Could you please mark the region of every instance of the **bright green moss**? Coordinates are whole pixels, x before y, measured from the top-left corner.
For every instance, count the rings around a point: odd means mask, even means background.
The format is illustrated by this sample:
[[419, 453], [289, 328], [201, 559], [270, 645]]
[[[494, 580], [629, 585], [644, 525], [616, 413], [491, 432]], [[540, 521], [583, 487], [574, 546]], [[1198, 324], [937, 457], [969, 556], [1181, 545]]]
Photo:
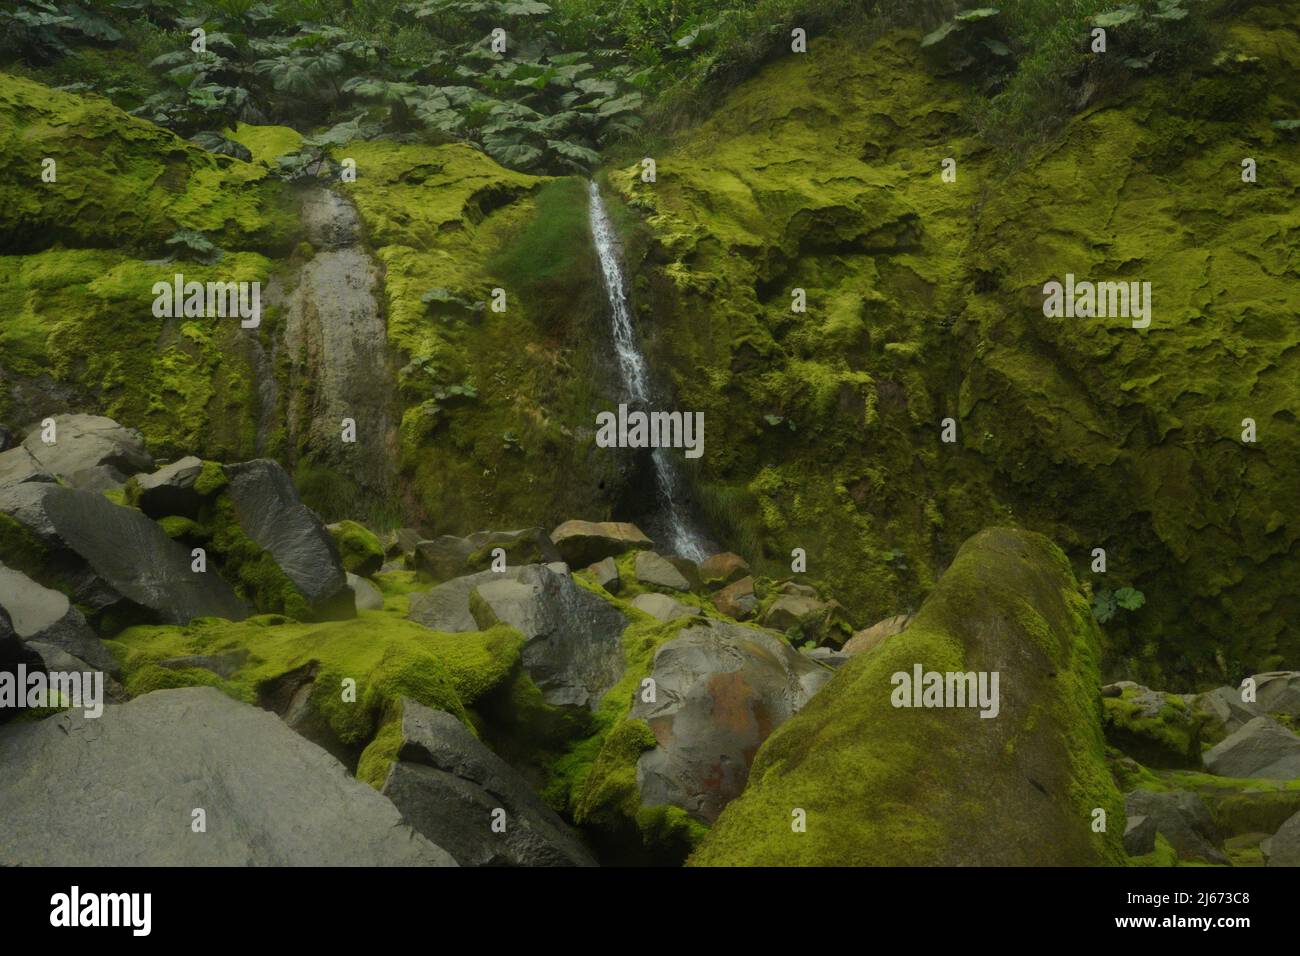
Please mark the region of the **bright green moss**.
[[234, 512], [233, 506], [226, 496], [222, 495], [203, 504], [200, 513], [200, 521], [210, 534], [213, 548], [220, 554], [220, 571], [237, 592], [259, 612], [281, 614], [301, 620], [310, 618], [310, 606], [302, 593], [284, 573], [270, 552], [264, 550], [243, 531]]
[[330, 533], [339, 551], [342, 562], [347, 571], [359, 574], [369, 574], [377, 571], [384, 561], [384, 550], [377, 536], [358, 522], [345, 520], [329, 527]]
[[301, 149], [303, 138], [301, 134], [289, 127], [271, 125], [263, 126], [240, 122], [233, 131], [227, 131], [228, 137], [249, 149], [254, 163], [262, 163], [273, 167], [277, 158], [297, 152]]
[[158, 523], [165, 533], [174, 540], [189, 540], [196, 539], [203, 540], [206, 536], [206, 530], [197, 522], [187, 517], [171, 515], [158, 519]]
[[1155, 848], [1152, 853], [1137, 857], [1129, 857], [1128, 865], [1140, 867], [1172, 867], [1180, 865], [1177, 852], [1162, 834], [1157, 834]]
[[1126, 687], [1121, 698], [1103, 698], [1103, 724], [1108, 742], [1126, 754], [1151, 767], [1178, 767], [1198, 769], [1201, 765], [1201, 730], [1205, 716], [1194, 712], [1174, 695], [1161, 695], [1162, 701], [1157, 708], [1153, 702], [1139, 698], [1139, 691]]

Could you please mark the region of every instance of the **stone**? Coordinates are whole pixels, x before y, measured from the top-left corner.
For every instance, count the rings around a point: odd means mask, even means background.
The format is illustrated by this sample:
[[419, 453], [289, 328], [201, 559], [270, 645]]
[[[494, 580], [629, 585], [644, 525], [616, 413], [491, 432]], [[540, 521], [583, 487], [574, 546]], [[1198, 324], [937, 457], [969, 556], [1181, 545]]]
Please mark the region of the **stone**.
[[[1193, 709], [1207, 715], [1207, 722], [1217, 727], [1222, 735], [1225, 736], [1239, 729], [1252, 719], [1264, 715], [1257, 703], [1246, 702], [1242, 700], [1241, 691], [1226, 685], [1199, 695], [1193, 701]], [[1121, 691], [1117, 687], [1116, 696]]]
[[590, 565], [587, 569], [592, 575], [595, 582], [611, 594], [617, 594], [621, 589], [621, 578], [617, 564], [611, 556]]
[[195, 484], [204, 466], [202, 460], [194, 456], [186, 456], [150, 474], [135, 475], [135, 483], [138, 489], [137, 506], [149, 517], [156, 519], [171, 515], [196, 518], [204, 496], [195, 489]]
[[384, 598], [382, 592], [372, 583], [368, 580], [355, 574], [348, 572], [346, 576], [348, 587], [352, 590], [355, 604], [357, 610], [382, 610], [384, 605]]
[[843, 653], [851, 657], [868, 652], [881, 645], [889, 638], [901, 633], [911, 621], [912, 614], [900, 614], [881, 620], [869, 627], [855, 632], [842, 648]]
[[21, 484], [27, 482], [55, 482], [54, 476], [40, 465], [25, 447], [19, 446], [0, 453], [0, 486]]
[[762, 616], [760, 622], [765, 626], [783, 632], [797, 626], [814, 623], [827, 611], [828, 605], [818, 599], [801, 595], [784, 594], [769, 606]]
[[646, 593], [637, 596], [631, 601], [631, 605], [661, 621], [668, 621], [681, 617], [699, 615], [698, 609], [681, 603], [666, 595], [657, 593]]
[[829, 647], [820, 646], [806, 649], [801, 648], [800, 652], [817, 662], [833, 669], [837, 669], [850, 660], [850, 656], [842, 652]]
[[1125, 796], [1125, 816], [1130, 819], [1144, 816], [1153, 820], [1158, 833], [1164, 836], [1178, 854], [1180, 860], [1227, 865], [1229, 860], [1220, 847], [1222, 841], [1209, 810], [1199, 795], [1185, 791], [1155, 792], [1136, 789]]
[[[532, 790], [514, 769], [493, 753], [456, 718], [403, 697], [400, 748], [382, 790], [416, 831], [448, 851], [461, 866], [596, 866], [596, 861], [579, 838]], [[490, 824], [496, 811], [504, 810], [504, 832], [494, 832]]]
[[664, 557], [652, 551], [639, 551], [636, 555], [634, 563], [634, 573], [638, 582], [647, 586], [665, 588], [680, 591], [691, 591], [691, 583], [674, 564]]
[[1157, 825], [1154, 817], [1142, 815], [1138, 815], [1127, 818], [1124, 836], [1124, 850], [1131, 856], [1142, 856], [1154, 851], [1156, 843]]
[[385, 551], [379, 539], [374, 533], [358, 522], [350, 520], [344, 520], [327, 525], [326, 529], [333, 539], [345, 571], [364, 577], [368, 577], [380, 571], [384, 563]]
[[636, 525], [625, 522], [594, 522], [579, 520], [568, 520], [551, 531], [550, 537], [566, 562], [573, 566], [587, 566], [608, 557], [616, 557], [628, 551], [654, 548], [654, 544]]
[[505, 572], [484, 571], [448, 580], [425, 591], [412, 594], [409, 599], [408, 618], [432, 630], [447, 633], [476, 631], [480, 629], [470, 609], [470, 597], [478, 585], [498, 580], [514, 580], [526, 566], [507, 567]]
[[750, 574], [750, 567], [742, 557], [731, 552], [723, 552], [709, 557], [699, 564], [699, 570], [702, 583], [711, 590], [717, 590]]
[[[368, 785], [353, 778], [337, 760], [289, 728], [272, 713], [232, 699], [208, 686], [151, 692], [126, 704], [108, 706], [97, 720], [76, 711], [0, 728], [0, 806], [5, 807], [5, 825], [0, 830], [0, 866], [454, 866], [453, 857], [405, 824], [394, 805]], [[191, 833], [194, 808], [205, 810], [206, 833]]]
[[790, 581], [785, 581], [775, 586], [774, 590], [779, 594], [795, 596], [807, 598], [818, 598], [817, 590], [812, 586]]
[[435, 582], [440, 582], [488, 569], [492, 563], [494, 549], [501, 548], [506, 552], [507, 567], [536, 563], [543, 564], [562, 560], [562, 556], [546, 533], [540, 527], [512, 531], [484, 531], [462, 538], [447, 535], [417, 543], [414, 560], [415, 569], [423, 576]]
[[481, 630], [500, 622], [520, 631], [526, 640], [521, 654], [522, 665], [549, 705], [596, 710], [602, 697], [622, 675], [625, 664], [621, 639], [628, 622], [619, 610], [593, 593], [576, 585], [568, 574], [558, 574], [542, 565], [524, 566], [513, 579], [488, 580], [476, 585], [470, 607]]
[[1201, 733], [1207, 717], [1192, 707], [1180, 696], [1157, 691], [1129, 682], [1117, 684], [1119, 696], [1108, 694], [1109, 687], [1103, 689], [1103, 726], [1107, 741], [1118, 750], [1147, 766], [1164, 769], [1200, 769], [1202, 765]]
[[747, 576], [729, 585], [713, 595], [712, 600], [715, 607], [720, 613], [739, 621], [751, 619], [757, 614], [759, 603], [754, 588], [754, 578]]
[[53, 416], [56, 441], [47, 445], [43, 440], [43, 429], [39, 423], [30, 428], [23, 445], [41, 467], [64, 482], [68, 486], [94, 492], [101, 492], [121, 486], [135, 473], [152, 470], [154, 463], [139, 433], [105, 417], [81, 414], [63, 414]]
[[766, 737], [807, 703], [831, 676], [831, 671], [794, 651], [779, 635], [724, 621], [708, 619], [686, 625], [679, 635], [656, 649], [651, 674], [656, 686], [656, 701], [650, 704], [637, 695], [630, 716], [647, 722], [658, 744], [640, 757], [637, 764], [637, 779], [643, 806], [674, 805], [711, 824], [725, 805], [743, 791], [753, 756]]
[[250, 651], [241, 648], [229, 651], [204, 655], [190, 655], [160, 660], [157, 666], [171, 670], [200, 669], [208, 670], [225, 679], [230, 679], [248, 659]]
[[24, 574], [0, 563], [0, 608], [5, 612], [14, 636], [25, 643], [38, 642], [56, 647], [88, 664], [92, 668], [116, 676], [120, 676], [120, 669], [115, 659], [88, 624], [82, 614], [63, 593], [42, 586]]
[[1300, 716], [1300, 671], [1286, 671], [1284, 672], [1270, 672], [1254, 675], [1257, 706], [1266, 713]]
[[1288, 819], [1274, 835], [1268, 840], [1267, 865], [1271, 867], [1300, 867], [1300, 812]]
[[272, 555], [278, 566], [306, 599], [313, 618], [336, 619], [355, 616], [352, 592], [347, 586], [345, 571], [333, 539], [320, 519], [300, 501], [290, 477], [277, 462], [267, 459], [255, 460], [223, 467], [229, 482], [225, 490], [240, 527], [249, 538]]
[[1268, 717], [1258, 717], [1251, 720], [1204, 754], [1205, 768], [1214, 775], [1237, 778], [1290, 779], [1300, 778], [1300, 737]]
[[388, 534], [385, 539], [385, 551], [388, 557], [408, 556], [413, 557], [420, 541], [424, 540], [424, 536], [416, 529], [410, 528], [398, 528]]

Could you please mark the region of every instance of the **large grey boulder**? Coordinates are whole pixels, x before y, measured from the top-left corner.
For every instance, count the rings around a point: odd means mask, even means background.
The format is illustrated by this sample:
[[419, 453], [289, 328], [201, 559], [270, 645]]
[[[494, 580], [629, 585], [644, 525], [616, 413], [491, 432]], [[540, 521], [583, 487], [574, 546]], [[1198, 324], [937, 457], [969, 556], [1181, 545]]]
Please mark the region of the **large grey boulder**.
[[830, 678], [833, 672], [793, 650], [779, 635], [740, 625], [709, 619], [687, 625], [679, 636], [657, 648], [653, 662], [654, 702], [646, 702], [639, 693], [629, 716], [646, 721], [659, 743], [640, 757], [636, 768], [643, 806], [672, 804], [711, 824], [725, 805], [743, 791], [754, 754], [769, 734], [797, 712]]
[[682, 617], [692, 616], [700, 614], [699, 609], [684, 604], [664, 594], [650, 592], [639, 595], [631, 601], [632, 606], [636, 607], [660, 621], [667, 621]]
[[419, 573], [433, 581], [439, 582], [489, 569], [493, 560], [493, 551], [498, 548], [505, 550], [507, 566], [560, 561], [562, 557], [547, 534], [540, 527], [511, 531], [490, 531], [478, 532], [463, 538], [447, 535], [417, 543], [413, 563]]
[[504, 572], [485, 571], [448, 580], [425, 591], [412, 594], [409, 599], [408, 618], [434, 631], [453, 633], [476, 631], [481, 629], [470, 610], [471, 595], [478, 585], [497, 580], [514, 580], [526, 566], [506, 567]]
[[1289, 818], [1268, 841], [1268, 858], [1267, 865], [1271, 867], [1300, 867], [1300, 812]]
[[678, 567], [667, 558], [651, 551], [639, 551], [634, 559], [634, 573], [638, 582], [648, 586], [680, 591], [689, 591], [692, 587], [691, 583]]
[[36, 643], [56, 647], [96, 669], [117, 676], [121, 672], [116, 661], [65, 594], [42, 586], [24, 574], [0, 563], [0, 608], [6, 613], [13, 636], [25, 643]]
[[517, 866], [593, 866], [596, 862], [576, 834], [538, 797], [516, 771], [488, 749], [454, 716], [402, 699], [402, 740], [397, 760], [390, 769], [383, 790], [409, 824], [434, 843], [446, 849], [462, 866], [508, 865]]
[[161, 527], [134, 509], [119, 506], [97, 493], [41, 483], [27, 483], [0, 492], [0, 511], [6, 511], [25, 527], [47, 551], [46, 563], [60, 579], [69, 585], [77, 602], [99, 611], [112, 607], [123, 612], [118, 619], [137, 617], [162, 623], [186, 624], [196, 616], [214, 616], [240, 621], [249, 611], [215, 569], [193, 572], [190, 551], [168, 538]]
[[549, 705], [596, 710], [602, 697], [621, 677], [625, 664], [621, 639], [628, 622], [619, 610], [593, 593], [574, 584], [570, 576], [540, 565], [522, 567], [513, 579], [488, 581], [477, 585], [471, 607], [480, 629], [502, 622], [521, 632], [526, 639], [521, 662]]
[[347, 618], [355, 615], [352, 590], [347, 587], [346, 573], [332, 537], [316, 514], [302, 504], [289, 476], [277, 462], [267, 459], [259, 459], [223, 467], [229, 482], [225, 490], [241, 529], [259, 546], [270, 553], [280, 568], [307, 600], [312, 616], [324, 619]]
[[0, 486], [15, 485], [27, 482], [53, 482], [56, 480], [22, 445], [0, 453]]
[[1300, 671], [1287, 671], [1283, 672], [1271, 672], [1255, 675], [1257, 706], [1266, 713], [1300, 716]]
[[1131, 820], [1145, 816], [1155, 821], [1156, 830], [1171, 844], [1181, 860], [1196, 861], [1226, 865], [1230, 862], [1221, 849], [1221, 838], [1209, 810], [1200, 796], [1186, 791], [1158, 792], [1135, 790], [1125, 796], [1125, 814]]
[[196, 517], [203, 498], [195, 488], [196, 482], [202, 471], [203, 463], [197, 456], [186, 456], [149, 474], [135, 475], [135, 483], [139, 490], [137, 505], [146, 515], [156, 519], [171, 515]]
[[1269, 717], [1256, 717], [1204, 754], [1204, 763], [1207, 771], [1220, 776], [1239, 778], [1300, 779], [1300, 738]]
[[563, 523], [553, 530], [549, 536], [566, 562], [575, 567], [590, 565], [608, 557], [614, 557], [631, 550], [651, 549], [654, 543], [635, 525], [627, 522], [570, 520]]
[[1264, 715], [1257, 703], [1242, 701], [1242, 691], [1225, 685], [1199, 695], [1193, 701], [1193, 710], [1208, 714], [1212, 724], [1219, 724], [1227, 734], [1234, 732], [1256, 717]]
[[594, 582], [612, 594], [617, 594], [621, 589], [622, 583], [620, 573], [616, 563], [612, 557], [608, 557], [590, 565], [586, 570], [593, 576]]
[[101, 492], [122, 485], [130, 476], [153, 468], [153, 462], [139, 433], [105, 417], [80, 414], [53, 415], [54, 441], [48, 445], [44, 440], [45, 430], [39, 423], [31, 426], [23, 445], [41, 467], [70, 486], [96, 492]]
[[[153, 692], [124, 705], [108, 706], [97, 720], [75, 712], [0, 729], [0, 805], [5, 809], [5, 825], [0, 830], [0, 866], [275, 866], [456, 865], [451, 856], [403, 823], [393, 803], [351, 775], [329, 754], [291, 730], [274, 714], [229, 698], [212, 688], [197, 687]], [[194, 832], [195, 810], [202, 810], [207, 832]]]

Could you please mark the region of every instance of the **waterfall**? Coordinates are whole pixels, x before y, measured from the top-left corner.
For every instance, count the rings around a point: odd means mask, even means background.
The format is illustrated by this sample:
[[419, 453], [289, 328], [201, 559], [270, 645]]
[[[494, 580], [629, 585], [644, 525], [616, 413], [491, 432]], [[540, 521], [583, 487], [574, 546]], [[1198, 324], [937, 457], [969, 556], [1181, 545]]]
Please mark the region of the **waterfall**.
[[[622, 382], [630, 404], [648, 406], [651, 398], [646, 362], [636, 340], [613, 228], [596, 184], [589, 181], [589, 217], [593, 240], [598, 256], [609, 307], [612, 337]], [[697, 562], [707, 557], [705, 543], [691, 525], [682, 502], [681, 480], [666, 449], [656, 447], [652, 452], [653, 467], [671, 551]]]

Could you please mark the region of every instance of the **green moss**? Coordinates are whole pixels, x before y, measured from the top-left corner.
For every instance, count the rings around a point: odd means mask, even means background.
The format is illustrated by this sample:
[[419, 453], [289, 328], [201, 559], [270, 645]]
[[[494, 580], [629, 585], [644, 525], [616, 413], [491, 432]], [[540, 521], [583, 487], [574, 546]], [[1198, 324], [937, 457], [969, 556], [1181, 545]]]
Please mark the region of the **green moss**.
[[233, 131], [225, 133], [228, 137], [249, 149], [252, 154], [252, 162], [265, 164], [274, 167], [276, 158], [298, 152], [302, 148], [303, 136], [292, 128], [272, 125], [262, 126], [240, 122]]
[[219, 462], [213, 461], [204, 461], [199, 474], [195, 479], [194, 486], [195, 491], [201, 495], [208, 496], [217, 493], [229, 483], [223, 468]]
[[1142, 856], [1129, 858], [1129, 865], [1140, 867], [1172, 867], [1180, 865], [1177, 852], [1162, 834], [1157, 834], [1155, 848], [1151, 853]]
[[310, 619], [310, 606], [303, 594], [283, 572], [270, 552], [264, 550], [242, 530], [228, 497], [220, 495], [202, 504], [199, 519], [210, 534], [212, 545], [220, 557], [220, 572], [234, 587], [237, 593], [261, 613], [281, 614], [301, 620]]
[[383, 564], [385, 556], [383, 547], [376, 535], [359, 523], [351, 520], [344, 520], [328, 527], [339, 552], [342, 562], [347, 571], [363, 575], [373, 573]]
[[206, 536], [206, 530], [197, 522], [192, 519], [182, 516], [166, 516], [158, 519], [158, 523], [165, 533], [174, 540], [203, 540]]
[[1108, 742], [1130, 756], [1151, 767], [1175, 767], [1199, 769], [1201, 765], [1201, 730], [1204, 723], [1204, 716], [1191, 710], [1177, 696], [1151, 692], [1144, 697], [1134, 688], [1125, 688], [1121, 698], [1103, 698], [1103, 725]]

